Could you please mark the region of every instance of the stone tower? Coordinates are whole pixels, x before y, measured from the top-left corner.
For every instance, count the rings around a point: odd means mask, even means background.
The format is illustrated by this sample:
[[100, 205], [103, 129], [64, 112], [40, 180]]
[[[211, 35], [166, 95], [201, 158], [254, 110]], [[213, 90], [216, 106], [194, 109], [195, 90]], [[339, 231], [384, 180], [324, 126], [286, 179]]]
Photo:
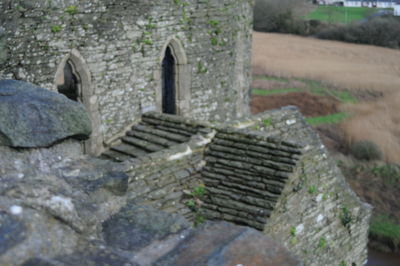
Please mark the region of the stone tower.
[[[91, 139], [85, 144], [87, 153], [99, 154], [105, 146], [124, 133], [127, 128], [138, 121], [142, 113], [150, 111], [163, 111], [163, 103], [169, 102], [175, 114], [205, 120], [227, 120], [244, 116], [248, 113], [250, 70], [250, 59], [252, 20], [252, 1], [218, 0], [203, 1], [199, 0], [143, 0], [137, 1], [121, 0], [117, 1], [99, 0], [87, 2], [71, 0], [24, 1], [0, 1], [0, 79], [20, 79], [67, 94], [84, 104], [91, 115], [93, 132]], [[169, 56], [169, 67], [165, 59]]]

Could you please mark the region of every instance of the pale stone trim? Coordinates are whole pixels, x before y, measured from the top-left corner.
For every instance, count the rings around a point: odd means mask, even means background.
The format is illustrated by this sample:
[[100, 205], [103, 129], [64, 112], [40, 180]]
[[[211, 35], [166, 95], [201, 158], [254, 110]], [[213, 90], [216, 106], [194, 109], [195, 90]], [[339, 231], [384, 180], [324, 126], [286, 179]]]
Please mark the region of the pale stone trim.
[[170, 37], [165, 43], [162, 48], [159, 58], [157, 67], [155, 73], [155, 79], [157, 83], [156, 90], [156, 103], [157, 111], [160, 112], [162, 111], [162, 83], [161, 79], [162, 73], [162, 63], [167, 47], [170, 47], [173, 56], [175, 60], [175, 64], [176, 100], [176, 105], [177, 115], [186, 116], [190, 116], [191, 84], [191, 68], [188, 62], [186, 54], [183, 46], [180, 40], [175, 37]]
[[236, 118], [242, 118], [246, 115], [245, 106], [245, 93], [247, 90], [247, 84], [245, 74], [245, 68], [246, 64], [244, 50], [245, 52], [245, 42], [244, 38], [243, 33], [239, 31], [237, 35], [236, 46], [236, 50], [235, 69], [234, 67], [235, 75], [235, 81], [234, 86], [236, 86], [236, 94], [237, 92], [236, 99]]
[[182, 158], [192, 154], [193, 152], [189, 146], [188, 145], [185, 151], [185, 152], [178, 153], [174, 154], [169, 157], [168, 156], [168, 161], [172, 161], [180, 159], [182, 159]]
[[85, 153], [94, 155], [98, 155], [104, 150], [103, 145], [103, 137], [101, 133], [101, 126], [97, 96], [95, 94], [90, 72], [89, 68], [84, 59], [77, 49], [72, 49], [69, 54], [64, 57], [59, 64], [55, 76], [53, 90], [57, 91], [57, 86], [64, 83], [64, 67], [68, 60], [72, 63], [74, 74], [80, 79], [80, 84], [78, 93], [80, 102], [85, 106], [90, 116], [92, 124], [92, 133], [89, 140], [85, 141], [84, 148]]

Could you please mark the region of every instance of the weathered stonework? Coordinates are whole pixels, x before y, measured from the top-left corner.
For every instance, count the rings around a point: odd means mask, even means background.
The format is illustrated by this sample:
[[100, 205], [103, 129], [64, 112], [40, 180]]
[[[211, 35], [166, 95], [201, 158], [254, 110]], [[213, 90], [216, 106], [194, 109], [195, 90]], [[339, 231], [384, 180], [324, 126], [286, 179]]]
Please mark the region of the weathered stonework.
[[191, 191], [202, 182], [206, 189], [206, 196], [202, 199], [201, 212], [206, 218], [214, 220], [223, 220], [255, 228], [281, 242], [304, 261], [305, 265], [333, 265], [348, 264], [363, 265], [367, 258], [368, 229], [371, 207], [360, 200], [346, 183], [342, 174], [336, 165], [329, 157], [328, 153], [319, 138], [295, 107], [287, 107], [277, 110], [270, 111], [245, 120], [224, 124], [199, 122], [186, 118], [154, 113], [145, 114], [141, 121], [153, 123], [153, 131], [163, 128], [170, 133], [185, 132], [191, 136], [188, 141], [135, 159], [123, 160], [130, 178], [130, 189], [137, 189], [136, 203], [150, 205], [165, 211], [174, 213], [178, 212], [188, 218], [194, 219], [187, 205], [188, 201], [183, 191]]
[[[326, 149], [298, 111], [292, 108], [277, 109], [248, 119], [252, 0], [141, 0], [133, 1], [22, 0], [0, 2], [0, 79], [22, 79], [53, 90], [65, 82], [65, 67], [69, 64], [79, 81], [78, 100], [84, 104], [91, 117], [93, 133], [85, 148], [87, 153], [104, 155], [108, 160], [81, 155], [81, 143], [70, 141], [46, 149], [22, 150], [0, 147], [0, 209], [7, 212], [0, 217], [6, 229], [16, 233], [15, 239], [3, 242], [3, 261], [19, 264], [30, 258], [33, 264], [43, 259], [30, 256], [44, 253], [43, 262], [72, 258], [77, 261], [87, 256], [97, 258], [116, 258], [114, 264], [136, 263], [136, 259], [128, 251], [102, 250], [103, 242], [113, 238], [113, 224], [122, 221], [120, 234], [125, 226], [130, 227], [137, 205], [146, 205], [171, 213], [178, 213], [193, 220], [192, 205], [209, 219], [224, 220], [252, 227], [281, 242], [308, 265], [361, 265], [365, 262], [370, 207], [363, 204], [349, 188], [336, 165], [328, 157]], [[178, 116], [161, 114], [163, 98], [162, 83], [162, 63], [167, 50], [171, 51], [175, 64], [173, 71], [176, 91], [175, 105]], [[198, 185], [205, 185], [205, 198], [190, 198]], [[94, 255], [83, 255], [78, 252], [94, 244]], [[131, 237], [124, 236], [123, 240], [113, 239], [123, 246], [131, 244]], [[33, 227], [27, 227], [16, 218], [26, 221], [35, 216]], [[69, 239], [64, 245], [56, 235]], [[28, 234], [26, 228], [34, 230]]]
[[305, 121], [303, 116], [293, 106], [281, 109], [267, 112], [235, 124], [236, 129], [221, 128], [205, 153], [206, 165], [201, 174], [208, 190], [204, 212], [207, 217], [218, 220], [222, 219], [256, 228], [284, 243], [287, 248], [302, 258], [306, 265], [364, 265], [367, 259], [368, 230], [371, 207], [361, 201], [350, 188], [335, 163], [329, 156], [318, 136]]
[[[125, 206], [146, 205], [166, 212], [183, 215], [190, 220], [196, 219], [195, 215], [203, 214], [208, 219], [223, 220], [255, 228], [283, 244], [304, 261], [305, 265], [340, 265], [341, 263], [363, 265], [367, 257], [368, 227], [371, 208], [362, 203], [350, 189], [336, 165], [328, 157], [326, 149], [298, 111], [292, 108], [286, 108], [262, 114], [246, 121], [230, 124], [201, 123], [181, 117], [152, 113], [144, 114], [143, 121], [154, 121], [155, 130], [162, 127], [168, 132], [191, 132], [191, 136], [185, 142], [131, 159], [127, 157], [119, 163], [88, 157], [82, 157], [72, 160], [63, 156], [79, 156], [80, 148], [78, 142], [64, 143], [49, 149], [17, 151], [4, 147], [0, 156], [2, 176], [3, 194], [8, 200], [17, 200], [15, 204], [37, 209], [43, 209], [58, 218], [78, 233], [93, 234], [100, 230], [91, 217], [96, 217], [96, 221], [102, 221]], [[196, 214], [191, 213], [188, 195], [204, 183], [206, 193], [199, 205], [201, 211]], [[73, 202], [78, 209], [56, 207], [61, 198], [64, 202]], [[51, 186], [44, 190], [39, 184], [44, 179]], [[60, 251], [52, 250], [51, 256]], [[37, 170], [32, 165], [40, 165]]]
[[142, 113], [155, 110], [161, 111], [161, 64], [167, 47], [171, 48], [177, 64], [175, 68], [177, 96], [176, 103], [179, 115], [205, 120], [218, 120], [223, 121], [245, 116], [248, 112], [249, 95], [252, 10], [252, 1], [216, 0], [207, 1], [199, 0], [116, 1], [98, 0], [87, 2], [73, 0], [51, 1], [0, 1], [0, 79], [21, 79], [43, 87], [56, 89], [56, 85], [63, 81], [62, 71], [67, 60], [71, 61], [80, 79], [81, 93], [80, 100], [87, 108], [92, 118], [93, 135], [86, 145], [89, 153], [98, 154], [103, 150], [104, 144], [112, 142], [114, 138], [124, 134], [127, 128], [138, 121]]
[[[175, 197], [179, 201], [181, 188], [178, 184], [188, 183], [189, 172], [182, 173], [182, 169], [191, 169], [190, 161], [197, 161], [191, 156], [181, 156], [180, 147], [152, 155], [145, 160], [135, 160], [122, 164], [82, 155], [79, 141], [69, 140], [49, 148], [17, 150], [0, 146], [0, 265], [50, 265], [55, 266], [72, 265], [158, 265], [185, 266], [189, 264], [226, 265], [236, 265], [240, 262], [247, 265], [253, 265], [261, 261], [268, 261], [275, 265], [301, 265], [300, 261], [284, 247], [256, 230], [223, 222], [213, 223], [209, 222], [196, 228], [192, 228], [189, 222], [180, 215], [162, 212], [163, 205], [151, 204], [159, 209], [135, 204], [145, 204], [144, 200], [159, 194], [152, 202], [169, 202]], [[140, 168], [136, 164], [149, 167], [154, 166], [154, 171], [134, 172]], [[169, 164], [164, 164], [164, 169], [157, 173], [155, 169], [160, 169], [163, 159], [167, 159]], [[193, 148], [203, 149], [195, 141], [187, 144]], [[176, 192], [174, 194], [169, 184], [174, 184]], [[155, 163], [149, 163], [149, 159], [153, 159]], [[167, 193], [159, 193], [163, 188]], [[142, 181], [148, 182], [143, 187]], [[163, 184], [168, 179], [172, 181]], [[154, 180], [151, 176], [159, 178]], [[193, 173], [197, 170], [192, 168]]]

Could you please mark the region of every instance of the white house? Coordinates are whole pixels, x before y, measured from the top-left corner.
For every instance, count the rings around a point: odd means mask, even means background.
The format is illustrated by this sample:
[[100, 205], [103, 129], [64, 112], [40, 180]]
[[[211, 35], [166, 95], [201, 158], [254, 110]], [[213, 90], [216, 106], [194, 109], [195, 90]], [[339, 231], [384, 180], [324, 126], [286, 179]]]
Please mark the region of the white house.
[[394, 16], [400, 16], [400, 0], [399, 3], [398, 1], [394, 7]]
[[344, 1], [336, 0], [319, 0], [316, 2], [320, 5], [342, 5], [340, 4]]
[[362, 0], [351, 0], [349, 1], [344, 1], [344, 6], [349, 7], [361, 7], [362, 5]]
[[376, 1], [376, 7], [381, 8], [394, 8], [394, 7], [396, 4], [397, 0], [380, 0]]
[[343, 4], [347, 7], [369, 7], [388, 8], [394, 8], [394, 7], [398, 1], [399, 0], [345, 0]]

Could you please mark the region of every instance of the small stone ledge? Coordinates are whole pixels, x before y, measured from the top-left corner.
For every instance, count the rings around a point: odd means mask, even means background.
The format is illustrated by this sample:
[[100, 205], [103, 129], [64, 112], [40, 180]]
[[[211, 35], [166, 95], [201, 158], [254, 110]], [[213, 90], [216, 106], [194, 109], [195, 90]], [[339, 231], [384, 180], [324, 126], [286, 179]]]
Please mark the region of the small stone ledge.
[[159, 121], [164, 121], [166, 125], [171, 125], [172, 127], [185, 128], [191, 130], [193, 130], [193, 132], [197, 132], [197, 131], [202, 129], [211, 128], [211, 124], [206, 122], [200, 122], [196, 120], [180, 116], [166, 114], [162, 113], [154, 112], [149, 112], [142, 115], [142, 121], [152, 121], [152, 119]]

